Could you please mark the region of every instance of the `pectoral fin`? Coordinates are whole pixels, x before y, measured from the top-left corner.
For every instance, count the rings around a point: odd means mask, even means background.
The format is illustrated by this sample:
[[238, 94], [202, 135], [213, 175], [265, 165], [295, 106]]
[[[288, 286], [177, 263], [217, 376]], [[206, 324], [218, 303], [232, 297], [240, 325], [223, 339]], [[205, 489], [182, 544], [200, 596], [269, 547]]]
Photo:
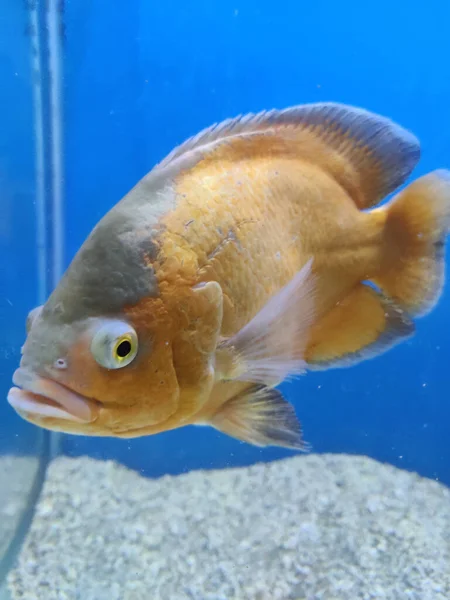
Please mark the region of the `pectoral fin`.
[[304, 353], [308, 340], [309, 331], [314, 319], [314, 278], [311, 271], [312, 258], [305, 265], [286, 286], [279, 291], [244, 328], [231, 338], [219, 344], [216, 354], [216, 370], [218, 378], [248, 381], [273, 386], [277, 385], [287, 378], [303, 373], [305, 369]]
[[411, 336], [414, 331], [414, 324], [405, 312], [378, 292], [367, 285], [359, 284], [352, 292], [322, 318], [312, 327], [309, 345], [304, 355], [309, 369], [320, 369], [338, 367], [345, 367], [378, 355], [387, 350], [404, 338]]
[[254, 385], [236, 396], [223, 405], [210, 421], [210, 425], [228, 435], [257, 446], [278, 446], [305, 451], [309, 450], [309, 446], [303, 441], [301, 427], [292, 405], [286, 401], [278, 390], [258, 385]]

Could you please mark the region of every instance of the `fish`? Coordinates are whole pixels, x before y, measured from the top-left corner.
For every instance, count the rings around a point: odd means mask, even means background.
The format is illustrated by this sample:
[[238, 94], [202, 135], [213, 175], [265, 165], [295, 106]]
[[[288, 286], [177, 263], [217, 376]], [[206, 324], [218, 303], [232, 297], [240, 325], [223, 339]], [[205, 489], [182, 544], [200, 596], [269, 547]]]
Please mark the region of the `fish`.
[[382, 354], [415, 333], [415, 318], [428, 314], [439, 301], [445, 281], [444, 246], [450, 223], [450, 171], [438, 168], [406, 184], [420, 158], [420, 143], [414, 134], [388, 118], [361, 108], [325, 101], [243, 115], [210, 126], [175, 148], [102, 217], [80, 248], [45, 304], [31, 310], [27, 318], [26, 339], [7, 399], [21, 418], [46, 429], [80, 435], [131, 438], [157, 434], [189, 425], [208, 426], [248, 444], [308, 450], [296, 410], [279, 389], [281, 383], [315, 370], [348, 367]]

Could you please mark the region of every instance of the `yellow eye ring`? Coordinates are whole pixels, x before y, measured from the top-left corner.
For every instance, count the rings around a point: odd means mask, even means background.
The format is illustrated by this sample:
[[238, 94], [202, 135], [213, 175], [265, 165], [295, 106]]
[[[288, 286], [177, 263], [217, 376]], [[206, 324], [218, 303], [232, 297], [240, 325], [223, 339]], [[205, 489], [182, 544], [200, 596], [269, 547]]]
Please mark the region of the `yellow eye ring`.
[[122, 362], [127, 359], [130, 354], [134, 352], [134, 339], [130, 334], [126, 334], [117, 339], [114, 346], [113, 350], [113, 354], [115, 358], [118, 362]]
[[103, 321], [95, 333], [91, 342], [91, 352], [98, 364], [108, 369], [118, 369], [126, 366], [132, 362], [136, 356], [138, 351], [138, 339], [135, 331], [127, 322], [111, 321]]

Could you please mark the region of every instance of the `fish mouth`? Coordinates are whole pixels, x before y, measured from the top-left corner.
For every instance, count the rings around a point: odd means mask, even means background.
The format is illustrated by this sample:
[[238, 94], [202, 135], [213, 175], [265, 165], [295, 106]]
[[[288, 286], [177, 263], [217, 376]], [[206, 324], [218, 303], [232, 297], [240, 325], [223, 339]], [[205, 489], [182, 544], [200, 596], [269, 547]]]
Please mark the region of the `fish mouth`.
[[13, 375], [13, 382], [17, 387], [13, 387], [8, 391], [7, 399], [11, 406], [19, 413], [25, 413], [40, 417], [48, 417], [73, 421], [80, 423], [92, 423], [98, 416], [99, 403], [76, 393], [63, 385], [54, 381], [37, 375], [20, 367]]

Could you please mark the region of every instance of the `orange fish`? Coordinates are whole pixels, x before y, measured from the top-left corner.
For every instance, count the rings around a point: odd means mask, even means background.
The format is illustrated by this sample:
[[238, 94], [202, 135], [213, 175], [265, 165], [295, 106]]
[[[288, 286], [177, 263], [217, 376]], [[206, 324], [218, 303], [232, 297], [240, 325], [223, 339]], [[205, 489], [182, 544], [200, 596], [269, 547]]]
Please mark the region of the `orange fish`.
[[385, 205], [368, 211], [404, 182], [419, 160], [419, 143], [413, 135], [387, 119], [356, 108], [324, 102], [239, 117], [208, 128], [179, 146], [144, 178], [96, 225], [45, 305], [30, 312], [27, 323], [27, 337], [8, 401], [23, 418], [47, 429], [85, 435], [131, 437], [149, 435], [190, 424], [209, 425], [248, 443], [304, 449], [300, 425], [292, 407], [275, 387], [284, 380], [311, 369], [349, 365], [382, 352], [414, 332], [412, 317], [427, 313], [439, 299], [444, 279], [444, 241], [450, 225], [450, 172], [438, 170], [415, 181]]

